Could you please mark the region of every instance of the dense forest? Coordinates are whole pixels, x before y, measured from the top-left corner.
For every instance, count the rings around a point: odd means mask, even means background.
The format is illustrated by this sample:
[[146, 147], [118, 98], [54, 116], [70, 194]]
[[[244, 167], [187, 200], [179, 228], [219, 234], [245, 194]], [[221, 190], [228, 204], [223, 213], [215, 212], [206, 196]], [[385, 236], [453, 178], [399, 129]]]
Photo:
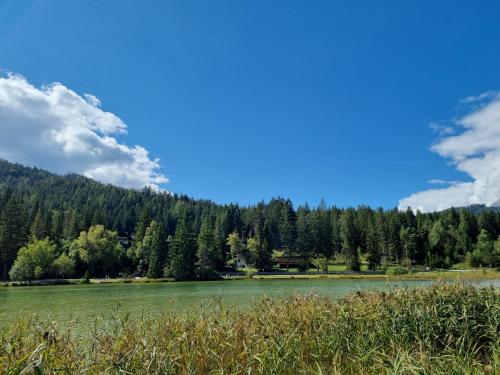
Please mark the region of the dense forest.
[[31, 280], [45, 278], [125, 276], [172, 277], [176, 279], [210, 279], [235, 268], [238, 259], [244, 258], [248, 264], [259, 270], [273, 269], [276, 254], [303, 260], [298, 269], [307, 269], [313, 261], [325, 268], [331, 258], [342, 256], [349, 270], [359, 270], [363, 261], [372, 271], [394, 263], [409, 268], [415, 265], [425, 265], [434, 268], [445, 268], [457, 263], [465, 263], [471, 266], [499, 267], [500, 258], [500, 214], [499, 210], [478, 206], [471, 208], [451, 209], [436, 213], [375, 209], [364, 206], [353, 208], [328, 207], [323, 201], [316, 207], [302, 206], [294, 208], [290, 200], [279, 198], [245, 207], [234, 204], [220, 205], [207, 200], [195, 200], [185, 196], [145, 189], [141, 191], [103, 184], [78, 175], [59, 176], [42, 170], [0, 160], [0, 271], [3, 279]]

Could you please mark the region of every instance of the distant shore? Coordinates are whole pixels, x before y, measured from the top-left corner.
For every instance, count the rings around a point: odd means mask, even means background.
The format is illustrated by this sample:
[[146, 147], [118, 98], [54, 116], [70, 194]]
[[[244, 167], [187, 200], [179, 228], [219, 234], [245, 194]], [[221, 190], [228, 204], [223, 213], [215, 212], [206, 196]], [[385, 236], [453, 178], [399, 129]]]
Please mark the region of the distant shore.
[[[398, 280], [465, 280], [469, 281], [480, 280], [500, 280], [500, 272], [495, 270], [479, 269], [477, 270], [455, 270], [433, 271], [409, 273], [404, 275], [388, 275], [380, 273], [354, 272], [338, 272], [325, 274], [321, 273], [299, 273], [295, 272], [291, 273], [274, 273], [232, 274], [222, 275], [219, 280], [239, 280], [243, 279], [264, 280], [316, 279], [349, 280], [358, 280], [362, 279], [369, 280], [387, 280], [391, 281]], [[137, 277], [135, 278], [94, 278], [87, 281], [80, 279], [60, 279], [24, 281], [16, 281], [0, 282], [0, 287], [38, 286], [61, 285], [98, 284], [139, 283], [149, 283], [176, 282], [172, 279], [167, 278], [151, 279], [144, 277]]]

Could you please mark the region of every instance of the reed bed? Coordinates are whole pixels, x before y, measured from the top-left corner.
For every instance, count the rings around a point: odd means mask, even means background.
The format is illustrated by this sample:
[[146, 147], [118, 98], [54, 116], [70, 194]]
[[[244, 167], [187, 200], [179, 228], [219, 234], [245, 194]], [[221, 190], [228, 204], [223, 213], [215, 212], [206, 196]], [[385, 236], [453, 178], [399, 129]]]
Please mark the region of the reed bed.
[[98, 322], [88, 327], [84, 335], [76, 335], [73, 327], [60, 328], [56, 323], [47, 323], [37, 318], [23, 316], [0, 334], [0, 374], [492, 374], [500, 372], [500, 343], [499, 338], [500, 296], [494, 288], [481, 288], [462, 283], [445, 284], [437, 283], [427, 287], [395, 289], [389, 292], [359, 292], [336, 301], [318, 296], [299, 296], [283, 299], [264, 299], [245, 311], [220, 305], [193, 313], [165, 312], [158, 316], [137, 318], [122, 314], [114, 319]]

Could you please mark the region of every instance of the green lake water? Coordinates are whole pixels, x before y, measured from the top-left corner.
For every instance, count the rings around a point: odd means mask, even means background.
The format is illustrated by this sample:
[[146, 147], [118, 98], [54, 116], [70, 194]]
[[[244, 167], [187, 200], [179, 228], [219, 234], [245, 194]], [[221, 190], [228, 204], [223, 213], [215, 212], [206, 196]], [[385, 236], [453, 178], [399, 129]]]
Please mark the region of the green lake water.
[[[246, 308], [265, 296], [274, 297], [283, 297], [296, 294], [315, 294], [337, 298], [349, 293], [367, 289], [378, 290], [402, 286], [410, 287], [430, 284], [432, 281], [407, 281], [389, 282], [382, 280], [341, 280], [325, 279], [305, 280], [293, 279], [291, 280], [241, 280], [201, 282], [153, 283], [74, 285], [0, 288], [0, 327], [5, 326], [21, 312], [30, 314], [35, 313], [43, 318], [64, 322], [75, 320], [80, 324], [88, 323], [97, 318], [111, 317], [116, 311], [129, 312], [134, 315], [145, 314], [156, 314], [164, 310], [196, 311], [202, 308], [210, 308], [217, 300], [227, 305]], [[500, 280], [486, 280], [477, 283], [483, 285], [494, 285], [500, 288]]]

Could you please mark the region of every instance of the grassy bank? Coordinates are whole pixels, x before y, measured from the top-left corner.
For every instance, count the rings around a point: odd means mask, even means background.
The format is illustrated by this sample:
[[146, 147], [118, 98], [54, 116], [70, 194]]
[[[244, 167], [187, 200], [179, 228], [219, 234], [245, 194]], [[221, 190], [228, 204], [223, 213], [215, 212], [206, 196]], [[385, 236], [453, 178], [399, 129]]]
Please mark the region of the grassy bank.
[[[459, 281], [500, 280], [500, 272], [493, 270], [488, 270], [443, 271], [417, 272], [401, 275], [369, 274], [358, 274], [354, 273], [338, 274], [314, 274], [310, 273], [298, 274], [288, 274], [284, 271], [282, 274], [264, 275], [254, 274], [250, 273], [245, 276], [236, 276], [222, 277], [226, 280], [241, 279], [323, 279], [346, 279], [389, 280], [393, 281], [402, 280], [452, 280]], [[16, 286], [51, 285], [75, 285], [85, 283], [82, 279], [58, 279], [54, 280], [46, 280], [26, 282], [0, 282], [0, 287]], [[138, 283], [172, 282], [175, 280], [166, 278], [156, 279], [149, 279], [144, 277], [135, 279], [125, 278], [97, 279], [90, 279], [87, 283], [94, 284]]]
[[458, 280], [470, 281], [479, 280], [491, 280], [500, 279], [500, 272], [492, 270], [475, 270], [473, 271], [442, 271], [420, 272], [411, 273], [403, 275], [367, 274], [314, 274], [288, 275], [285, 273], [278, 275], [253, 275], [252, 278], [257, 279], [315, 279], [319, 278], [338, 279], [356, 279], [379, 280]]
[[334, 374], [377, 374], [381, 373], [432, 374], [494, 373], [500, 370], [500, 343], [499, 339], [500, 295], [492, 288], [478, 288], [464, 284], [453, 283], [410, 289], [398, 289], [390, 293], [376, 292], [359, 293], [346, 297], [336, 302], [322, 297], [297, 297], [285, 299], [265, 299], [249, 310], [243, 311], [223, 307], [190, 313], [165, 313], [153, 318], [132, 319], [126, 316], [118, 317], [111, 323], [94, 324], [84, 336], [76, 336], [71, 327], [62, 330], [57, 324], [39, 321], [36, 317], [23, 317], [0, 334], [0, 374], [34, 373], [39, 374], [65, 373], [70, 374], [173, 374], [295, 374], [299, 373]]

